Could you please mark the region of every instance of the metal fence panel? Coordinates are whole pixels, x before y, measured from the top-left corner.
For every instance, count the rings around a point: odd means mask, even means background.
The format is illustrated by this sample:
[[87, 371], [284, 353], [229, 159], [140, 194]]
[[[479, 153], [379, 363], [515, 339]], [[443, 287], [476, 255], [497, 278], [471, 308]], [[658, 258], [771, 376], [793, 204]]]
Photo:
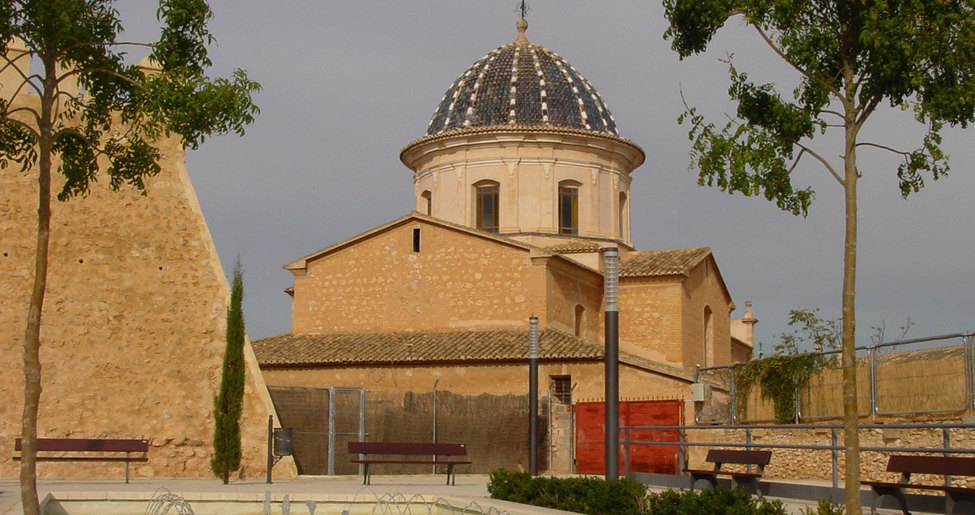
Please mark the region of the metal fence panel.
[[326, 475], [328, 470], [328, 418], [329, 390], [320, 388], [268, 386], [268, 390], [280, 419], [282, 427], [292, 428], [293, 432], [292, 450], [299, 475]]
[[964, 348], [959, 346], [951, 346], [881, 354], [876, 357], [877, 381], [877, 414], [882, 415], [950, 412], [963, 411], [966, 407], [966, 364]]
[[[799, 392], [799, 420], [833, 419], [842, 417], [844, 412], [843, 401], [843, 373], [838, 355], [832, 362], [831, 366], [811, 378], [807, 386]], [[869, 415], [871, 408], [871, 370], [869, 358], [865, 355], [857, 358], [857, 399], [858, 413], [862, 416]]]
[[[879, 416], [945, 413], [974, 414], [975, 410], [975, 335], [959, 333], [886, 343], [858, 349], [857, 376], [858, 411], [861, 416]], [[759, 384], [746, 389], [735, 383], [734, 369], [737, 365], [698, 369], [695, 376], [699, 386], [709, 385], [709, 392], [725, 389], [727, 396], [711, 394], [696, 407], [695, 419], [700, 423], [720, 423], [726, 420], [741, 423], [762, 423], [775, 421], [773, 402], [763, 396]], [[838, 351], [823, 353], [832, 359], [831, 366], [812, 377], [805, 388], [798, 392], [798, 410], [795, 421], [806, 421], [841, 418], [843, 413], [842, 378]], [[722, 415], [726, 409], [731, 414], [726, 419]]]

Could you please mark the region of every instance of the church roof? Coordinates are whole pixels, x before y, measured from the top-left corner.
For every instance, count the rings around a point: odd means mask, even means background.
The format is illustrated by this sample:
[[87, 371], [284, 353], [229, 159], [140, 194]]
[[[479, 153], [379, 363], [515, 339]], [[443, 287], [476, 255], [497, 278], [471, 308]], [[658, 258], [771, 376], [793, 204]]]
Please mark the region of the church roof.
[[427, 130], [428, 137], [449, 131], [494, 126], [542, 126], [583, 130], [619, 137], [615, 122], [607, 106], [599, 94], [575, 68], [554, 52], [528, 41], [524, 34], [528, 24], [523, 18], [518, 21], [519, 36], [514, 42], [500, 47], [474, 62], [472, 66], [457, 78], [446, 92], [432, 117]]
[[[528, 362], [528, 330], [464, 330], [460, 331], [441, 331], [317, 334], [285, 334], [253, 341], [252, 346], [261, 368], [346, 367], [350, 366], [460, 364]], [[541, 361], [601, 362], [604, 358], [604, 350], [601, 344], [593, 343], [554, 329], [545, 329], [539, 332], [539, 357]], [[620, 363], [689, 381], [693, 375], [679, 368], [656, 362], [625, 352], [620, 352]]]
[[[259, 362], [262, 367], [318, 366], [422, 363], [489, 362], [523, 361], [528, 359], [528, 330], [467, 330], [463, 331], [392, 332], [331, 334], [285, 334], [253, 341], [252, 346]], [[603, 352], [601, 346], [556, 330], [546, 329], [539, 332], [539, 356], [541, 360], [602, 360]]]
[[620, 277], [652, 277], [682, 275], [687, 275], [691, 269], [712, 253], [709, 247], [699, 247], [697, 248], [689, 248], [649, 251], [638, 251], [627, 253], [620, 264]]

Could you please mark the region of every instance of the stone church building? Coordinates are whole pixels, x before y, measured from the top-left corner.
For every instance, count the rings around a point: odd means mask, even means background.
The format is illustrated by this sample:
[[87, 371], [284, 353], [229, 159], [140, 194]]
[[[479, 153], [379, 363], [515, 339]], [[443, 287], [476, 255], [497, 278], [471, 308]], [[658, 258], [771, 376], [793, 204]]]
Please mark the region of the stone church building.
[[[620, 395], [624, 398], [689, 399], [694, 369], [751, 359], [755, 319], [747, 308], [742, 319], [731, 319], [735, 305], [709, 248], [637, 251], [630, 233], [631, 175], [646, 160], [643, 149], [620, 135], [607, 105], [588, 81], [560, 56], [526, 39], [527, 22], [520, 20], [517, 39], [479, 59], [453, 83], [434, 112], [426, 134], [403, 149], [400, 160], [414, 173], [414, 212], [284, 265], [292, 274], [292, 332], [256, 341], [246, 347], [247, 376], [242, 427], [245, 478], [264, 474], [267, 424], [277, 416], [267, 385], [364, 388], [379, 392], [429, 391], [431, 387], [460, 394], [527, 394], [528, 322], [532, 314], [540, 320], [541, 385], [579, 398], [600, 399], [603, 394], [603, 248], [616, 247], [620, 253]], [[162, 172], [147, 181], [147, 196], [94, 183], [89, 197], [54, 204], [49, 280], [42, 327], [42, 391], [38, 437], [143, 438], [150, 440], [149, 462], [133, 467], [133, 477], [209, 477], [213, 397], [219, 384], [229, 286], [187, 172], [184, 153], [177, 140], [159, 141]], [[12, 370], [0, 380], [0, 438], [10, 446], [19, 433], [24, 377], [18, 372], [35, 242], [36, 174], [0, 172], [0, 355]], [[41, 463], [39, 477], [119, 477], [118, 464]], [[14, 105], [33, 106], [38, 98], [10, 87], [27, 69], [9, 67], [0, 73], [0, 96]], [[0, 456], [0, 477], [16, 478], [18, 467], [9, 454]], [[297, 472], [293, 461], [274, 467], [278, 477]], [[7, 57], [15, 63], [26, 50], [13, 41]]]
[[414, 212], [284, 265], [293, 275], [291, 332], [253, 342], [267, 385], [364, 387], [372, 391], [429, 391], [431, 386], [457, 393], [526, 394], [529, 316], [539, 317], [542, 390], [549, 384], [558, 392], [573, 388], [575, 398], [603, 398], [604, 247], [617, 247], [620, 254], [620, 397], [689, 399], [694, 368], [751, 360], [755, 319], [748, 309], [742, 319], [731, 319], [735, 305], [709, 247], [640, 251], [632, 243], [630, 215], [632, 175], [645, 159], [644, 150], [619, 134], [609, 108], [591, 84], [560, 56], [526, 39], [527, 22], [521, 19], [516, 40], [483, 56], [453, 82], [434, 112], [425, 136], [405, 146], [399, 157], [414, 175]]

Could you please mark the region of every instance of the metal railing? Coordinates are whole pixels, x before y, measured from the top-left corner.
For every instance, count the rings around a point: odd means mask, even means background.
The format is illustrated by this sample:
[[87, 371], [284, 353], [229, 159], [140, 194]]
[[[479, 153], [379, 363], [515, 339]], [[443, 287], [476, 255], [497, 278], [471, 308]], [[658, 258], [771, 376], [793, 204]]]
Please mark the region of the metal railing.
[[[874, 419], [881, 416], [958, 413], [975, 416], [975, 333], [955, 333], [951, 334], [858, 347], [858, 389], [863, 400], [860, 415]], [[839, 368], [829, 368], [816, 375], [804, 389], [795, 393], [798, 399], [794, 420], [798, 422], [842, 418], [842, 403], [837, 392], [841, 391]], [[728, 413], [721, 418], [733, 424], [749, 422], [759, 423], [776, 422], [773, 418], [759, 416], [755, 417], [737, 411], [739, 389], [735, 383], [735, 369], [744, 365], [736, 364], [695, 369], [694, 380], [696, 384], [706, 378], [718, 389], [726, 389], [728, 397]], [[816, 353], [837, 362], [840, 350]], [[959, 339], [957, 344], [936, 346], [930, 344]], [[761, 386], [755, 386], [751, 399], [758, 401], [757, 391]], [[710, 423], [699, 419], [700, 410], [696, 410], [695, 423]], [[922, 347], [905, 351], [898, 350], [910, 345]], [[926, 362], [936, 366], [926, 367], [920, 364]]]
[[[840, 453], [846, 449], [838, 443], [839, 433], [843, 428], [842, 424], [766, 424], [762, 425], [660, 426], [621, 426], [624, 470], [626, 474], [631, 473], [630, 464], [631, 446], [640, 445], [665, 446], [678, 447], [678, 464], [686, 465], [687, 449], [693, 447], [711, 447], [757, 449], [789, 449], [830, 452], [832, 487], [837, 488], [839, 484], [839, 463]], [[975, 424], [967, 423], [939, 423], [935, 424], [859, 424], [859, 430], [890, 429], [916, 429], [941, 430], [941, 447], [892, 447], [860, 446], [860, 452], [903, 453], [927, 453], [948, 456], [962, 454], [975, 454], [975, 448], [952, 447], [950, 430], [975, 430]], [[755, 443], [753, 438], [755, 430], [770, 431], [821, 431], [828, 430], [830, 434], [830, 445], [774, 443]], [[744, 441], [688, 441], [687, 431], [717, 431], [744, 431]], [[635, 440], [631, 438], [631, 432], [642, 430], [678, 430], [678, 441], [653, 441]], [[951, 486], [951, 477], [946, 476], [946, 486]], [[967, 434], [963, 440], [970, 441], [972, 436]]]

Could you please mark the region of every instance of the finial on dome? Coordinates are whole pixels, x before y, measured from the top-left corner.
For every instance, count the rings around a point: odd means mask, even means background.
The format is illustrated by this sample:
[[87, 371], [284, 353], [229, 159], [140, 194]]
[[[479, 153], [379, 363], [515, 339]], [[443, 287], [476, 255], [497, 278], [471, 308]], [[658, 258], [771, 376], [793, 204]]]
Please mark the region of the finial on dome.
[[525, 35], [528, 25], [526, 18], [526, 14], [530, 9], [530, 7], [525, 0], [522, 0], [518, 9], [520, 16], [516, 23], [516, 27], [519, 33], [518, 37], [516, 39], [515, 43], [524, 44], [528, 44], [527, 38]]
[[525, 34], [528, 26], [527, 22], [524, 18], [520, 18], [516, 23], [516, 27], [519, 33], [516, 39], [515, 43], [522, 43], [527, 44], [528, 40]]

